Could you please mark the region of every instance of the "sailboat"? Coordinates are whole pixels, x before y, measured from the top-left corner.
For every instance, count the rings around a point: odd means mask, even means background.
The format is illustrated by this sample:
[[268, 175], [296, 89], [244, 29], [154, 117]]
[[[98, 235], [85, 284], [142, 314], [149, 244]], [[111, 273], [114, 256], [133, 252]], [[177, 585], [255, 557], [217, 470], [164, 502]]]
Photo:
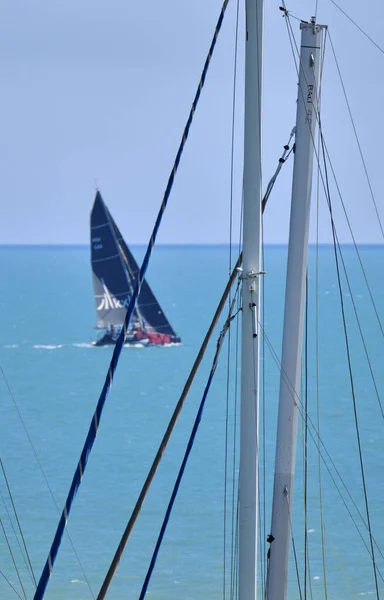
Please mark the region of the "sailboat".
[[[241, 283], [242, 347], [240, 433], [240, 457], [236, 535], [236, 591], [230, 596], [243, 600], [262, 598], [269, 600], [285, 600], [287, 596], [288, 563], [292, 525], [293, 491], [296, 445], [301, 385], [301, 372], [308, 252], [309, 218], [316, 128], [319, 123], [319, 78], [324, 28], [313, 18], [300, 24], [302, 34], [297, 105], [295, 147], [282, 350], [280, 369], [280, 387], [271, 530], [269, 534], [265, 586], [260, 596], [260, 576], [257, 572], [259, 535], [259, 459], [260, 455], [259, 422], [261, 316], [262, 283], [264, 275], [262, 253], [261, 139], [263, 5], [261, 0], [246, 0], [245, 125], [244, 138], [243, 213], [243, 247], [204, 342], [171, 419], [152, 466], [125, 530], [97, 599], [102, 600], [106, 594], [159, 463], [162, 457], [204, 351], [234, 281]], [[43, 598], [73, 501], [80, 485], [99, 426], [102, 410], [114, 376], [121, 350], [133, 325], [141, 328], [150, 316], [141, 300], [144, 291], [149, 289], [145, 281], [145, 272], [161, 218], [206, 74], [204, 70], [170, 180], [141, 269], [134, 263], [117, 227], [98, 192], [92, 214], [91, 234], [96, 306], [99, 316], [98, 325], [105, 328], [111, 315], [111, 325], [119, 327], [119, 332], [116, 343], [100, 396], [61, 517], [57, 531], [35, 595], [35, 600]], [[217, 364], [217, 353], [210, 374], [156, 546], [140, 598], [144, 598], [178, 488], [202, 415], [206, 395]], [[230, 311], [222, 333], [227, 331], [233, 316]], [[217, 34], [217, 30], [206, 63], [208, 69]], [[110, 264], [110, 271], [100, 271], [99, 266], [106, 262]], [[224, 2], [219, 21], [219, 28], [228, 2]], [[115, 283], [107, 278], [109, 273], [118, 274]], [[374, 563], [374, 552], [371, 544], [371, 556]]]
[[[94, 343], [95, 346], [115, 345], [123, 325], [130, 299], [132, 295], [139, 272], [139, 268], [99, 191], [97, 190], [91, 213], [90, 224], [90, 233], [92, 276], [97, 318], [97, 328], [105, 331]], [[125, 344], [135, 346], [151, 346], [180, 344], [181, 340], [175, 333], [146, 280], [142, 284], [141, 293], [134, 311], [130, 325], [125, 336]]]

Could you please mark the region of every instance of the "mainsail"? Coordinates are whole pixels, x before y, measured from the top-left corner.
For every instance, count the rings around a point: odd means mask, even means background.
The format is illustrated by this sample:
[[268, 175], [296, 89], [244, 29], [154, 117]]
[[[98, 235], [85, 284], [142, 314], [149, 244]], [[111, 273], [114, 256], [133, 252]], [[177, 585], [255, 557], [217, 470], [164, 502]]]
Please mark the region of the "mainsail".
[[131, 293], [125, 267], [119, 249], [109, 213], [99, 192], [97, 191], [91, 214], [90, 230], [91, 234], [91, 258], [93, 283], [97, 317], [97, 328], [104, 328], [108, 326], [119, 326], [123, 324], [127, 306]]
[[[117, 327], [122, 326], [126, 312], [136, 281], [139, 269], [135, 260], [102, 198], [101, 193], [97, 191], [91, 214], [91, 256], [93, 283], [97, 317], [97, 328], [105, 328], [111, 326]], [[173, 336], [177, 336], [166, 318], [149, 285], [144, 280], [137, 305], [132, 317], [131, 325], [137, 325], [146, 330]]]

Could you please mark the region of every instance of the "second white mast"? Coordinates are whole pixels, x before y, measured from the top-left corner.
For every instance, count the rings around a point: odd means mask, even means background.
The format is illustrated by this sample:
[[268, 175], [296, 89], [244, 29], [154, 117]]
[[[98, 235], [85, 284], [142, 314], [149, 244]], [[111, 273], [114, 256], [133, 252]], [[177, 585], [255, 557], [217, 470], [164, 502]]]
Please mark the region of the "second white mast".
[[302, 34], [301, 40], [300, 68], [297, 107], [296, 136], [291, 209], [284, 321], [280, 387], [273, 500], [270, 557], [268, 572], [267, 591], [267, 600], [285, 600], [287, 591], [288, 558], [291, 534], [291, 515], [299, 403], [303, 329], [305, 302], [310, 206], [315, 132], [318, 114], [317, 107], [319, 88], [319, 71], [321, 56], [321, 42], [323, 26], [316, 25], [313, 18], [310, 23], [301, 23]]

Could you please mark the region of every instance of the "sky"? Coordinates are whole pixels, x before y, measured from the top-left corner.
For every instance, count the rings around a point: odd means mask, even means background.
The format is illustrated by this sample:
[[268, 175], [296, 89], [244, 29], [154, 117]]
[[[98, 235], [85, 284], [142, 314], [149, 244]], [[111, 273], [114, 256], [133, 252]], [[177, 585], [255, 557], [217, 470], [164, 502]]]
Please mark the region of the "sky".
[[[165, 189], [223, 0], [170, 0], [139, 2], [128, 0], [13, 0], [0, 2], [0, 112], [1, 116], [0, 159], [2, 210], [0, 222], [0, 244], [87, 244], [89, 240], [89, 215], [97, 185], [128, 244], [147, 243]], [[230, 0], [223, 27], [158, 239], [159, 243], [227, 243], [229, 239], [230, 173], [236, 0]], [[317, 22], [328, 24], [380, 216], [384, 219], [382, 167], [384, 86], [383, 77], [384, 57], [329, 0], [318, 0]], [[383, 241], [330, 46], [328, 42], [323, 77], [322, 119], [324, 136], [355, 237], [360, 243], [379, 243]], [[265, 10], [263, 149], [263, 188], [273, 172], [295, 121], [297, 78], [285, 21], [277, 3], [268, 1]], [[233, 195], [235, 203], [233, 240], [238, 240], [242, 171], [244, 8], [241, 0], [237, 80]], [[288, 232], [292, 161], [286, 164], [269, 203], [265, 220], [265, 241], [271, 243], [286, 243]], [[379, 44], [384, 38], [384, 22], [380, 1], [339, 0], [338, 4]], [[290, 0], [291, 23], [298, 37], [299, 21], [293, 17], [309, 20], [315, 10], [315, 0]], [[332, 191], [336, 224], [341, 242], [352, 241], [334, 185]], [[324, 208], [320, 208], [319, 227], [321, 242], [330, 242], [329, 219]], [[311, 241], [315, 241], [315, 213], [311, 223]]]

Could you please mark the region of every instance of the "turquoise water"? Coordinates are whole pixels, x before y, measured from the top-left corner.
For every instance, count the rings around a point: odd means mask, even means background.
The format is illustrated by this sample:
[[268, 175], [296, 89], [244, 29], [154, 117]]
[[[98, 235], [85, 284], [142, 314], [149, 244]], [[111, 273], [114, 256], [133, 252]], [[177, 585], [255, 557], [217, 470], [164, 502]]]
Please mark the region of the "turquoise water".
[[[4, 247], [0, 249], [0, 306], [3, 317], [0, 335], [0, 363], [27, 430], [27, 436], [4, 378], [0, 377], [0, 453], [37, 578], [41, 574], [60, 514], [47, 487], [45, 477], [58, 507], [62, 508], [111, 357], [111, 349], [90, 347], [96, 333], [88, 247]], [[93, 598], [85, 579], [96, 596], [152, 460], [219, 299], [228, 274], [228, 250], [224, 247], [161, 247], [156, 249], [147, 278], [184, 345], [170, 348], [124, 348], [113, 388], [107, 401], [97, 439], [67, 527], [73, 543], [65, 536], [46, 595], [54, 600]], [[223, 597], [223, 527], [224, 457], [227, 349], [222, 351], [221, 361], [147, 596], [157, 600], [204, 598], [215, 600]], [[322, 247], [319, 253], [319, 390], [322, 440], [361, 512], [365, 515], [348, 373], [332, 248]], [[137, 599], [213, 357], [216, 336], [182, 415], [111, 588], [110, 599]], [[328, 598], [357, 598], [374, 593], [373, 571], [369, 556], [326, 469], [322, 468]], [[373, 530], [377, 545], [384, 547], [384, 516], [382, 500], [384, 452], [383, 421], [348, 294], [345, 298], [361, 438]], [[353, 248], [345, 247], [343, 252], [379, 392], [384, 387], [383, 340]], [[268, 343], [280, 354], [286, 258], [285, 247], [268, 247], [265, 256], [265, 330]], [[309, 439], [308, 529], [311, 588], [314, 599], [324, 597], [319, 510], [319, 493], [315, 444]], [[269, 530], [279, 369], [266, 345], [264, 360], [266, 501], [265, 531]], [[384, 312], [384, 283], [381, 275], [384, 253], [382, 247], [363, 247], [360, 252], [380, 317]], [[315, 324], [315, 292], [309, 291], [308, 396], [310, 420], [316, 421]], [[300, 437], [292, 526], [300, 566], [303, 562], [302, 441]], [[10, 503], [3, 478], [1, 515], [28, 598], [33, 597], [33, 588], [8, 517]], [[1, 540], [1, 572], [21, 592], [3, 533]], [[3, 577], [0, 581], [0, 598], [5, 600], [17, 597]], [[293, 562], [290, 574], [290, 598], [299, 598]], [[309, 283], [315, 282], [315, 248], [310, 251]], [[365, 542], [370, 543], [355, 509], [351, 508]], [[231, 351], [235, 353], [237, 325], [233, 324]], [[231, 510], [232, 483], [228, 483], [227, 510]], [[383, 560], [377, 551], [377, 566], [384, 572]], [[230, 539], [231, 515], [227, 515], [227, 535]], [[132, 249], [140, 261], [144, 248]], [[229, 424], [234, 422], [234, 408], [229, 408]], [[43, 468], [43, 476], [34, 452]]]

